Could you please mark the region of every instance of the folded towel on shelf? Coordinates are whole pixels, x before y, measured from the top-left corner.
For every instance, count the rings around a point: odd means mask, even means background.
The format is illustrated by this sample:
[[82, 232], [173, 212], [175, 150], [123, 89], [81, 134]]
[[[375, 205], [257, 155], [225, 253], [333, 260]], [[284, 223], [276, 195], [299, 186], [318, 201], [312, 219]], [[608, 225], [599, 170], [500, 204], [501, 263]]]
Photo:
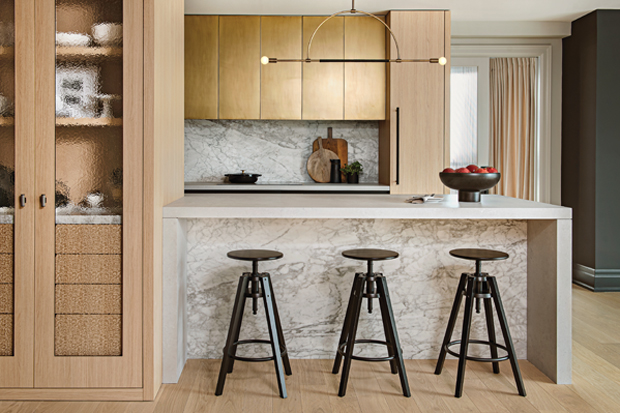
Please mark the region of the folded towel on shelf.
[[435, 194], [426, 194], [424, 195], [413, 195], [412, 198], [407, 199], [405, 202], [414, 204], [433, 203], [443, 202], [443, 197], [435, 197]]

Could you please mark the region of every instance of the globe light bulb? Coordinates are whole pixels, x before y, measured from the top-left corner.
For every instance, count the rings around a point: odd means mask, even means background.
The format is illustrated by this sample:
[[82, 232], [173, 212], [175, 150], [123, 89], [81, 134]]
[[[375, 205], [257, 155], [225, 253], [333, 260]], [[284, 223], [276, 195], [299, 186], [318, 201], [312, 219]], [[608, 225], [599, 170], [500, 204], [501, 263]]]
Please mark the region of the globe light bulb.
[[438, 61], [439, 64], [442, 65], [442, 66], [447, 64], [447, 59], [444, 57], [440, 57]]
[[269, 62], [269, 58], [266, 56], [262, 56], [260, 60], [263, 65], [267, 65]]

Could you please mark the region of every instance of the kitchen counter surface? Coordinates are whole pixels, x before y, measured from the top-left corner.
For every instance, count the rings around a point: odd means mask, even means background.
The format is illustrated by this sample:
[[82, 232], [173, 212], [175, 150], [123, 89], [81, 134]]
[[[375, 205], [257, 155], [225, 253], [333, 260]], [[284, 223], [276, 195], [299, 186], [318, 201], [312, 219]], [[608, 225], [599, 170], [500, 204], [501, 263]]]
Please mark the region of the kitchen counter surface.
[[444, 195], [444, 201], [438, 203], [412, 204], [405, 202], [411, 196], [401, 195], [350, 194], [333, 195], [329, 194], [224, 194], [187, 194], [182, 198], [164, 207], [163, 218], [297, 218], [310, 219], [314, 218], [355, 219], [524, 219], [528, 220], [549, 219], [572, 219], [572, 212], [569, 208], [495, 195], [482, 195], [482, 203], [459, 203], [455, 195]]
[[302, 182], [297, 183], [285, 182], [262, 183], [252, 184], [237, 184], [210, 182], [185, 182], [185, 192], [207, 192], [211, 193], [216, 192], [340, 192], [389, 193], [390, 189], [390, 185], [383, 185], [375, 183], [366, 183], [352, 184], [342, 183], [338, 184], [328, 183]]

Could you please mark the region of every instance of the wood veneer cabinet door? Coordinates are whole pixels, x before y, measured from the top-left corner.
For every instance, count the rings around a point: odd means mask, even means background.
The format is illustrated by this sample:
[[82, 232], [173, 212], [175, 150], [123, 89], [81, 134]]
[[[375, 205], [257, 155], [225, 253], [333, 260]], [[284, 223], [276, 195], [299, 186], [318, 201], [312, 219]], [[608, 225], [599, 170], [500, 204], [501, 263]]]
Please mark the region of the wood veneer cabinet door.
[[[345, 63], [345, 86], [345, 120], [380, 120], [385, 119], [386, 97], [386, 73], [387, 65], [382, 63]], [[382, 24], [372, 17], [344, 17], [345, 31], [345, 59], [386, 59], [386, 29]]]
[[185, 119], [218, 119], [218, 114], [218, 20], [218, 16], [185, 16]]
[[260, 54], [260, 16], [219, 16], [219, 23], [219, 119], [260, 119], [260, 75], [261, 71]]
[[[24, 388], [33, 386], [34, 307], [34, 162], [34, 0], [0, 0], [0, 23], [5, 28], [4, 38], [0, 40], [0, 94], [4, 97], [3, 112], [0, 118], [0, 198], [0, 388]], [[26, 197], [26, 205], [21, 207], [19, 201], [21, 193]], [[7, 102], [14, 107], [9, 110]]]
[[[344, 63], [303, 63], [303, 90], [302, 118], [306, 120], [344, 120]], [[311, 54], [311, 59], [342, 59], [344, 55], [344, 17], [335, 17], [324, 24], [317, 33], [312, 43]], [[325, 17], [303, 17], [303, 57], [307, 58], [307, 47], [312, 34]]]
[[[143, 2], [138, 0], [36, 0], [36, 156], [35, 198], [36, 202], [34, 387], [42, 388], [139, 388], [143, 386], [142, 365], [142, 241], [143, 179]], [[102, 22], [123, 23], [123, 43], [108, 46], [119, 51], [92, 58], [92, 49], [73, 51], [69, 58], [55, 46], [55, 32], [88, 32], [93, 24]], [[110, 108], [91, 106], [93, 95], [113, 96]], [[75, 208], [70, 205], [78, 205], [93, 217], [72, 219], [64, 214]], [[39, 204], [39, 196], [47, 195], [48, 205]]]
[[[437, 64], [417, 63], [391, 64], [390, 65], [389, 82], [389, 109], [386, 122], [380, 124], [380, 181], [391, 185], [391, 193], [400, 194], [443, 193], [443, 187], [437, 174], [443, 169], [448, 150], [446, 125], [448, 98], [446, 91], [446, 79], [449, 74], [449, 64], [442, 66]], [[388, 17], [389, 24], [398, 40], [402, 58], [435, 58], [443, 56], [449, 58], [449, 11], [391, 11]], [[390, 48], [390, 58], [396, 58], [396, 47], [392, 41]], [[397, 108], [399, 113], [397, 120]]]
[[[292, 63], [284, 63], [263, 65], [261, 69], [261, 119], [301, 119], [302, 97], [302, 63]], [[302, 18], [298, 16], [262, 16], [261, 21], [261, 56], [276, 57], [280, 59], [302, 59]]]

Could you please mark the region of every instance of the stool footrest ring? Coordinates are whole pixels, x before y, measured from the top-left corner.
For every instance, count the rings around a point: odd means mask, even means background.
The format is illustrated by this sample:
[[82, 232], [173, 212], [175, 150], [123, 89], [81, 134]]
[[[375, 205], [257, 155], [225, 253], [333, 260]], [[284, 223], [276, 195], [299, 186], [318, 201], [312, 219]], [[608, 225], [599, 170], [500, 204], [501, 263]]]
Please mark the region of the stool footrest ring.
[[[500, 357], [494, 358], [475, 357], [473, 356], [465, 356], [466, 360], [470, 361], [483, 362], [497, 362], [504, 361], [509, 359], [508, 355]], [[481, 344], [490, 346], [495, 345], [499, 349], [501, 349], [507, 352], [509, 350], [503, 345], [499, 344], [481, 340], [469, 340], [469, 344]], [[447, 353], [455, 357], [460, 358], [460, 354], [450, 349], [450, 347], [461, 344], [462, 340], [456, 340], [449, 343], [445, 346]]]
[[[233, 343], [229, 349], [228, 356], [235, 360], [247, 362], [257, 362], [274, 361], [274, 356], [264, 357], [244, 357], [231, 354], [233, 350], [235, 350], [238, 345], [249, 344], [273, 344], [268, 340], [264, 340], [254, 339], [252, 340], [240, 340]], [[287, 348], [280, 346], [282, 356], [287, 353]]]
[[[365, 357], [353, 355], [352, 354], [351, 359], [355, 360], [373, 362], [377, 362], [390, 361], [395, 359], [395, 356], [379, 357]], [[356, 344], [378, 344], [387, 346], [391, 345], [385, 341], [366, 339], [360, 339], [353, 342]], [[345, 355], [345, 348], [348, 343], [344, 342], [346, 343], [341, 344], [338, 349], [338, 353], [344, 357]]]

